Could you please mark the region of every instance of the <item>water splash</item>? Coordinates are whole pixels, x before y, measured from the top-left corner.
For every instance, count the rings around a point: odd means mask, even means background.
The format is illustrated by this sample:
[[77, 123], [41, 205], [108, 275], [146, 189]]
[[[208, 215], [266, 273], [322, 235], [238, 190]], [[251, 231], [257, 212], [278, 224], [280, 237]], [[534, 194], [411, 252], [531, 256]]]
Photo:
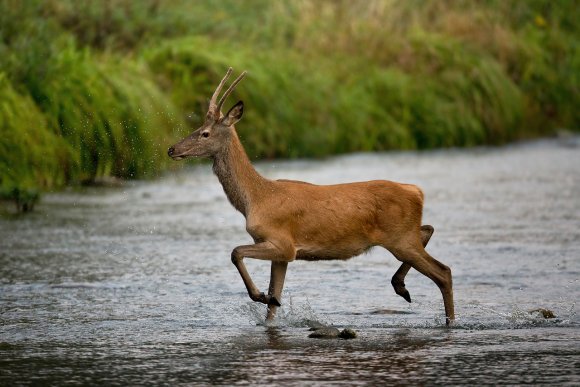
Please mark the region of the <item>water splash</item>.
[[272, 321], [266, 321], [266, 307], [262, 304], [252, 302], [248, 302], [240, 307], [241, 311], [248, 317], [251, 322], [257, 325], [284, 327], [293, 327], [297, 328], [304, 327], [320, 327], [330, 325], [323, 318], [316, 314], [308, 300], [301, 302], [295, 302], [294, 298], [289, 294], [284, 294], [283, 298], [285, 301], [283, 306], [278, 309], [275, 319]]

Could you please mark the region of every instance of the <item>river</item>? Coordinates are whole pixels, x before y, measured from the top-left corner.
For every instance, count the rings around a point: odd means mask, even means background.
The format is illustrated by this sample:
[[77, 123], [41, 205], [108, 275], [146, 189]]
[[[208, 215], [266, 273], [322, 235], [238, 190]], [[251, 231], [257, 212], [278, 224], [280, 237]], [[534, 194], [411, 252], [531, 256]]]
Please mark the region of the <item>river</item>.
[[[496, 148], [355, 154], [320, 160], [256, 162], [257, 169], [269, 178], [299, 179], [321, 184], [380, 179], [418, 184], [426, 194], [423, 224], [432, 224], [436, 230], [426, 250], [453, 269], [457, 321], [452, 328], [445, 328], [441, 294], [433, 283], [413, 270], [405, 280], [414, 302], [410, 304], [394, 293], [389, 280], [400, 263], [381, 247], [345, 262], [294, 262], [289, 265], [281, 311], [274, 323], [264, 324], [265, 306], [250, 302], [239, 274], [229, 260], [232, 248], [252, 241], [245, 231], [244, 218], [231, 207], [209, 165], [193, 165], [151, 181], [130, 182], [118, 188], [86, 188], [45, 195], [33, 214], [0, 217], [0, 385], [63, 384], [149, 385], [248, 384], [318, 385], [326, 383], [352, 385], [401, 384], [459, 384], [580, 383], [580, 319], [575, 306], [580, 297], [580, 149], [551, 139]], [[320, 324], [353, 328], [359, 335], [353, 340], [308, 338], [309, 327]], [[249, 270], [260, 289], [267, 289], [269, 262], [246, 259]], [[549, 308], [556, 316], [548, 320], [531, 309]]]

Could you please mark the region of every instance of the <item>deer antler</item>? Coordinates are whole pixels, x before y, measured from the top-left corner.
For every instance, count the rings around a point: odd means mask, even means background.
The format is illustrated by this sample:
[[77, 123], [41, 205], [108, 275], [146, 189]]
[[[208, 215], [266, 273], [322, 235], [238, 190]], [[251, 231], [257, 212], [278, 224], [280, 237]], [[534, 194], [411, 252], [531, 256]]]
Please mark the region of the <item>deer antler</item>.
[[219, 119], [219, 110], [217, 104], [216, 106], [216, 101], [219, 94], [220, 93], [223, 86], [231, 74], [233, 70], [232, 67], [229, 67], [225, 75], [214, 92], [210, 100], [209, 105], [207, 116], [208, 118], [212, 118], [216, 116], [216, 112], [217, 114], [217, 119]]
[[214, 92], [210, 101], [209, 105], [208, 114], [207, 113], [208, 118], [212, 118], [217, 121], [220, 117], [220, 113], [222, 105], [237, 85], [243, 78], [247, 73], [247, 71], [242, 72], [230, 86], [223, 95], [219, 101], [216, 106], [216, 101], [219, 94], [225, 83], [233, 71], [232, 67], [229, 67], [226, 74]]
[[230, 86], [226, 91], [219, 101], [217, 110], [220, 111], [223, 104], [227, 98], [235, 88], [237, 85], [244, 77], [247, 73], [247, 71], [243, 71]]

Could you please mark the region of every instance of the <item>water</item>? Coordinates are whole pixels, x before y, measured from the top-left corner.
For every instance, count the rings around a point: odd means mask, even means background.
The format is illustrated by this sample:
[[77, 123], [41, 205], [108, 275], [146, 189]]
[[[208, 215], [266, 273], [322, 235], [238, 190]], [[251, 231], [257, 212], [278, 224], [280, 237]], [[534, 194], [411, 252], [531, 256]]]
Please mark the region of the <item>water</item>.
[[[580, 273], [580, 148], [563, 147], [556, 141], [543, 141], [500, 148], [412, 153], [357, 154], [324, 160], [258, 163], [259, 171], [269, 177], [299, 179], [322, 184], [382, 178], [421, 185], [426, 195], [424, 222], [436, 228], [427, 250], [453, 269], [457, 322], [452, 329], [445, 328], [441, 295], [433, 283], [413, 270], [405, 280], [414, 302], [409, 305], [391, 289], [390, 278], [400, 263], [381, 248], [346, 262], [295, 262], [289, 265], [281, 313], [273, 324], [264, 324], [265, 306], [251, 302], [229, 256], [235, 246], [252, 242], [245, 232], [243, 217], [230, 206], [208, 165], [194, 166], [155, 181], [130, 183], [121, 188], [75, 190], [46, 196], [33, 214], [0, 218], [0, 385], [35, 384], [262, 384], [315, 385], [320, 383], [357, 384], [580, 383], [580, 319], [576, 312]], [[310, 339], [308, 327], [317, 324], [354, 328], [360, 336], [354, 340]], [[246, 259], [250, 273], [262, 290], [267, 290], [269, 263]], [[557, 318], [547, 320], [529, 309], [550, 308]]]

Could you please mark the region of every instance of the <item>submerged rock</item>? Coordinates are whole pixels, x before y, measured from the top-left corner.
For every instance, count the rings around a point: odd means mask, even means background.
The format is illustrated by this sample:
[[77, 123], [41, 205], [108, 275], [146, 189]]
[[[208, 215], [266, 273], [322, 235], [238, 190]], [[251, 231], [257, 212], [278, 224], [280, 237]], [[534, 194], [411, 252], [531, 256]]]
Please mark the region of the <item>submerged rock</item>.
[[325, 327], [314, 330], [308, 337], [311, 338], [335, 338], [339, 336], [340, 332], [337, 328], [331, 327]]
[[357, 334], [354, 330], [349, 328], [346, 328], [342, 330], [338, 336], [339, 338], [346, 339], [352, 339], [357, 337]]
[[544, 318], [547, 319], [551, 319], [556, 318], [555, 314], [551, 310], [542, 308], [537, 308], [539, 309], [530, 310], [529, 313], [532, 314], [538, 313], [539, 314]]
[[346, 328], [341, 331], [334, 327], [321, 327], [319, 328], [311, 328], [310, 331], [314, 331], [307, 337], [312, 338], [333, 338], [352, 339], [357, 337], [357, 333], [353, 330], [349, 328]]

